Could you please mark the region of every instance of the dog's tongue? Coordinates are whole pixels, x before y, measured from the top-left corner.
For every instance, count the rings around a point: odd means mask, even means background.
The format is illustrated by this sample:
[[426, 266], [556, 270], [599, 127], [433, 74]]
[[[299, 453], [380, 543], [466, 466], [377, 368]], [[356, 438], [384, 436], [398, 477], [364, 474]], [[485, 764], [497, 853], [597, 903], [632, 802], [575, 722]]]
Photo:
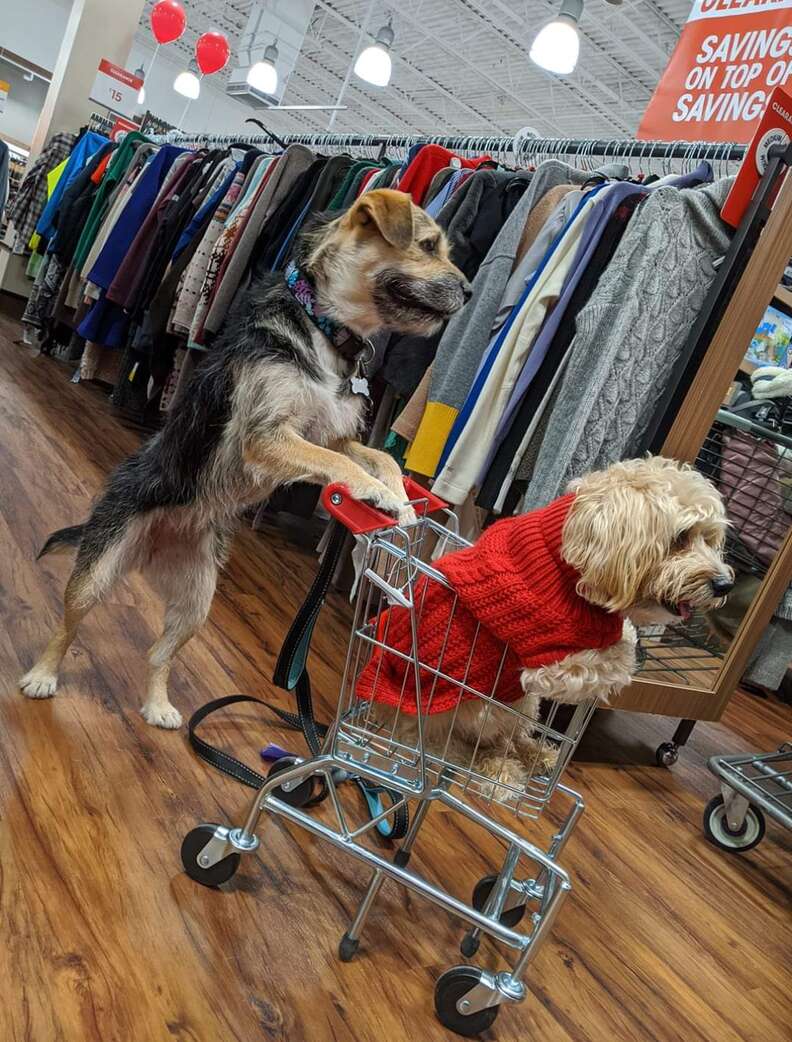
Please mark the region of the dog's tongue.
[[687, 621], [691, 618], [693, 613], [690, 603], [686, 601], [683, 601], [678, 604], [679, 613], [683, 621]]

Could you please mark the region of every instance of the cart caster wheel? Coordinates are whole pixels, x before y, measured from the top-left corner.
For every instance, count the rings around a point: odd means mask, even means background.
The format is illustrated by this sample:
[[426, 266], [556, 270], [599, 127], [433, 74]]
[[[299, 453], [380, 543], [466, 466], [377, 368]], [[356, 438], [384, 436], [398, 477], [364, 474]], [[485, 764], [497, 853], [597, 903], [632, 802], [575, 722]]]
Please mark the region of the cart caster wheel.
[[342, 937], [339, 944], [338, 953], [340, 961], [345, 962], [349, 962], [353, 959], [357, 952], [359, 947], [359, 939], [349, 937], [346, 932]]
[[[483, 911], [492, 890], [497, 880], [497, 875], [488, 875], [479, 880], [473, 889], [472, 898], [472, 905], [478, 911]], [[526, 911], [526, 905], [522, 904], [505, 910], [500, 915], [500, 923], [510, 928], [517, 926], [524, 916]], [[470, 953], [463, 951], [466, 957], [475, 954], [475, 950]]]
[[731, 853], [745, 852], [757, 846], [765, 834], [765, 819], [761, 811], [752, 805], [748, 806], [743, 824], [739, 831], [735, 832], [729, 828], [723, 796], [719, 794], [709, 802], [704, 810], [703, 823], [704, 833], [708, 840], [721, 849]]
[[655, 756], [656, 762], [658, 766], [670, 767], [677, 763], [679, 755], [679, 747], [673, 742], [664, 742], [656, 749]]
[[[286, 791], [279, 787], [275, 788], [271, 794], [282, 802], [294, 807], [304, 807], [314, 799], [314, 779], [310, 777], [300, 782], [293, 788]], [[268, 771], [268, 779], [293, 767], [298, 762], [296, 757], [282, 757], [276, 761]]]
[[208, 867], [202, 867], [198, 860], [201, 852], [214, 835], [218, 826], [211, 824], [202, 824], [193, 829], [185, 836], [181, 848], [181, 857], [183, 866], [188, 876], [195, 881], [207, 887], [216, 887], [232, 878], [237, 870], [240, 860], [240, 853], [232, 852], [216, 863]]
[[457, 1004], [481, 979], [481, 971], [471, 966], [457, 966], [445, 972], [437, 981], [435, 989], [435, 1008], [438, 1019], [447, 1028], [464, 1037], [476, 1037], [491, 1026], [497, 1017], [499, 1010], [498, 1004], [469, 1014], [459, 1011]]

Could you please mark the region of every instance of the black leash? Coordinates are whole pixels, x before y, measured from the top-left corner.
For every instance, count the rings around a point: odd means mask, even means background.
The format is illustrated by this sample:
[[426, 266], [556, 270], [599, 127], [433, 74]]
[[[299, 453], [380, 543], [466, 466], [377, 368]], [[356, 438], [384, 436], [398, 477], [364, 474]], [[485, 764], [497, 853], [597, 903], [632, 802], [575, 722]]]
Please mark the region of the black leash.
[[[296, 693], [296, 713], [289, 712], [258, 698], [240, 694], [227, 696], [207, 703], [193, 714], [188, 725], [188, 737], [193, 750], [204, 761], [248, 787], [259, 789], [266, 782], [266, 778], [228, 753], [211, 745], [197, 734], [197, 727], [211, 714], [230, 705], [251, 702], [264, 706], [289, 729], [301, 731], [312, 755], [318, 755], [329, 728], [315, 720], [310, 680], [306, 663], [315, 624], [329, 589], [346, 540], [347, 530], [337, 521], [332, 521], [329, 540], [316, 576], [285, 638], [274, 670], [273, 681], [277, 686]], [[386, 799], [393, 809], [392, 814], [378, 822], [377, 829], [385, 838], [400, 839], [406, 835], [408, 824], [407, 804], [401, 794], [352, 775], [344, 775], [346, 779], [354, 781], [364, 797], [371, 816], [375, 817], [386, 809], [382, 802]], [[307, 807], [322, 801], [327, 795], [327, 785], [323, 776], [314, 776], [312, 794], [299, 805]]]

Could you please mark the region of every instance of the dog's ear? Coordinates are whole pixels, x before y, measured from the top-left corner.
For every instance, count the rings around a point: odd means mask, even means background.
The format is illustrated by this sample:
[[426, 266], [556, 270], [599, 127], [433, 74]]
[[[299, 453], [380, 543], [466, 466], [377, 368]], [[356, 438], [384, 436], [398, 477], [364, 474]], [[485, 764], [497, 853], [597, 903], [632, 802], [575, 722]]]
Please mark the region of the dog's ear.
[[[622, 611], [637, 603], [642, 597], [645, 584], [665, 560], [673, 535], [674, 521], [671, 498], [649, 493], [646, 482], [634, 478], [628, 463], [615, 465], [605, 471], [588, 474], [572, 490], [576, 495], [564, 527], [561, 547], [563, 559], [580, 573], [579, 591], [586, 599], [611, 611]], [[664, 509], [666, 498], [670, 509]]]
[[406, 249], [411, 243], [414, 237], [413, 216], [413, 205], [409, 194], [389, 189], [378, 189], [364, 195], [353, 205], [347, 216], [352, 226], [374, 226], [386, 241], [398, 249]]

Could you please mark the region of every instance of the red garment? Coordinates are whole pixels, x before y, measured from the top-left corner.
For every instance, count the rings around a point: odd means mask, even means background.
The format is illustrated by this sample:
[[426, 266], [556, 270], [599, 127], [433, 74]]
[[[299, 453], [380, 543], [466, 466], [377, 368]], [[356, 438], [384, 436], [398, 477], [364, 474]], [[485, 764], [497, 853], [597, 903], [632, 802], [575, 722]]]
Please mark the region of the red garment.
[[[575, 591], [580, 575], [561, 559], [562, 529], [575, 495], [567, 495], [534, 512], [499, 521], [486, 530], [475, 545], [439, 559], [433, 565], [453, 585], [453, 592], [423, 576], [416, 585], [413, 601], [421, 613], [417, 625], [423, 712], [436, 713], [452, 710], [460, 698], [460, 681], [476, 690], [462, 692], [462, 700], [492, 693], [499, 701], [511, 702], [523, 695], [519, 680], [521, 670], [551, 664], [579, 651], [609, 647], [622, 639], [623, 618], [587, 602]], [[359, 675], [355, 692], [360, 698], [393, 705], [410, 714], [418, 713], [414, 664], [386, 651], [376, 654]], [[378, 621], [378, 638], [405, 654], [412, 654], [410, 611], [397, 606], [384, 611]], [[434, 676], [431, 669], [440, 671], [458, 684]]]
[[100, 184], [109, 163], [114, 153], [111, 151], [102, 159], [94, 171], [91, 176], [91, 181], [96, 185]]
[[413, 201], [420, 206], [424, 196], [435, 174], [440, 170], [451, 165], [457, 165], [464, 168], [475, 169], [483, 163], [492, 161], [491, 157], [485, 155], [469, 159], [456, 156], [453, 152], [439, 145], [430, 144], [422, 147], [399, 180], [398, 189], [411, 194]]

